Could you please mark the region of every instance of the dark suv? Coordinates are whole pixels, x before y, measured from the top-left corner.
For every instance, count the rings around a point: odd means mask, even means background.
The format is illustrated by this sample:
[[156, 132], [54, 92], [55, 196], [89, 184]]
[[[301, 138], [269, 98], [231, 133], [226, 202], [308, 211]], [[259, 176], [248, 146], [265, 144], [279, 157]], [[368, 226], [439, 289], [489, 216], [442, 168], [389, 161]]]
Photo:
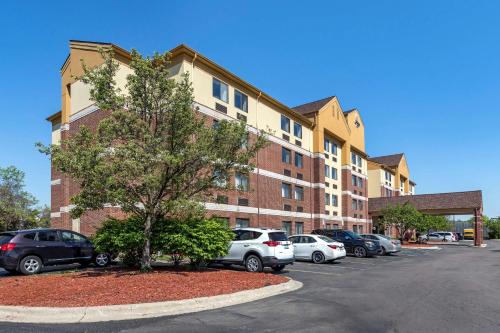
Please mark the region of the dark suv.
[[344, 243], [345, 248], [347, 253], [353, 254], [357, 257], [364, 257], [373, 256], [377, 255], [381, 248], [379, 241], [365, 239], [356, 233], [351, 231], [344, 230], [338, 229], [314, 229], [312, 233], [326, 236], [340, 242]]
[[24, 274], [36, 274], [40, 272], [43, 266], [75, 263], [79, 263], [83, 265], [88, 265], [92, 263], [100, 267], [106, 266], [110, 261], [109, 255], [101, 253], [96, 253], [92, 244], [86, 237], [78, 233], [72, 231], [55, 229], [34, 229], [0, 233], [0, 267], [10, 272], [20, 272]]

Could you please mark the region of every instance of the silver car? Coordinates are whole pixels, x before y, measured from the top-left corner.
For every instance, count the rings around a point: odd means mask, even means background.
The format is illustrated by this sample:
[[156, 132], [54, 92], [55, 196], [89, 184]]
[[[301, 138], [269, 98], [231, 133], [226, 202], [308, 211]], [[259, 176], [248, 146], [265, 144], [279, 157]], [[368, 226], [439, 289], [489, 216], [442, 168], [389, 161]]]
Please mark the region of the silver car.
[[363, 234], [360, 236], [366, 239], [376, 240], [380, 241], [381, 249], [379, 253], [380, 255], [384, 255], [401, 251], [402, 247], [401, 246], [401, 242], [398, 240], [391, 239], [391, 237], [389, 236], [384, 235], [380, 234]]

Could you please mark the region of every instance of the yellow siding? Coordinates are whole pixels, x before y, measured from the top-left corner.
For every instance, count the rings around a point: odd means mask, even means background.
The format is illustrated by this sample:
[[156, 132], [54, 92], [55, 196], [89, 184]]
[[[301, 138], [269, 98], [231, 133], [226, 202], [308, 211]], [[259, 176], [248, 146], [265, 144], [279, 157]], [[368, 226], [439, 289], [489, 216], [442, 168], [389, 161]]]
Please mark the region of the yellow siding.
[[[281, 138], [283, 133], [290, 136], [290, 142], [294, 143], [296, 139], [300, 140], [304, 149], [311, 151], [312, 147], [312, 132], [306, 125], [302, 124], [302, 139], [295, 138], [293, 132], [294, 123], [297, 121], [290, 117], [290, 132], [288, 133], [281, 130], [281, 116], [283, 112], [264, 101], [256, 95], [226, 78], [220, 73], [216, 73], [207, 67], [200, 64], [194, 63], [194, 70], [191, 63], [184, 61], [183, 69], [189, 71], [193, 85], [195, 102], [199, 103], [215, 110], [215, 102], [227, 107], [227, 115], [237, 120], [237, 114], [239, 113], [247, 117], [247, 124], [258, 129], [269, 130], [276, 136]], [[212, 86], [213, 82], [213, 77], [228, 85], [228, 102], [223, 101], [213, 96]], [[248, 96], [248, 112], [243, 111], [234, 106], [234, 99], [235, 89]]]

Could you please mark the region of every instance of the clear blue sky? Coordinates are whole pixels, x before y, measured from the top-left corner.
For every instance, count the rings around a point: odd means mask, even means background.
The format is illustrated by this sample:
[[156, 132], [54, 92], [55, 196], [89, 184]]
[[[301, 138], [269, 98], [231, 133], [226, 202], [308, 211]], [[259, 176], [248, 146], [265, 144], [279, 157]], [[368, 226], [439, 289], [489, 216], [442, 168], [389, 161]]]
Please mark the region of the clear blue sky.
[[72, 7], [70, 2], [34, 2], [18, 6], [15, 1], [2, 3], [0, 12], [2, 76], [0, 80], [0, 166], [15, 165], [26, 172], [28, 189], [44, 203], [50, 202], [50, 171], [48, 159], [36, 151], [34, 143], [38, 141], [49, 143], [50, 127], [44, 118], [60, 109], [60, 83], [59, 70], [68, 52], [68, 40], [73, 39], [113, 42], [127, 49], [136, 48], [146, 54], [170, 49], [181, 43], [187, 44], [284, 103], [291, 106], [333, 95], [337, 95], [344, 109], [356, 107], [361, 111], [366, 127], [367, 151], [371, 156], [405, 152], [419, 193], [483, 189], [486, 215], [500, 216], [500, 109], [500, 2], [476, 1], [353, 1], [298, 2], [286, 1], [211, 2], [168, 1], [128, 3], [124, 1], [83, 1]]

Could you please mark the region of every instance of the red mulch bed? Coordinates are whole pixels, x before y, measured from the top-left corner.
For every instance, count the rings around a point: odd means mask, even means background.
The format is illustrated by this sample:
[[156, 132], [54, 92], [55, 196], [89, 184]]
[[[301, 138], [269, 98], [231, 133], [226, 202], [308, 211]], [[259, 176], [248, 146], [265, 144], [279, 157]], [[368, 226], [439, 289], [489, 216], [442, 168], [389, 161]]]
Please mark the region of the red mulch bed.
[[45, 274], [34, 276], [23, 276], [5, 277], [0, 280], [0, 305], [44, 306], [57, 307], [72, 307], [144, 303], [177, 300], [224, 294], [278, 284], [288, 281], [286, 277], [264, 273], [249, 273], [240, 271], [220, 270], [189, 271], [185, 270], [159, 269], [149, 273], [141, 273], [136, 271], [119, 269], [111, 269], [106, 271], [98, 270], [91, 270], [82, 272], [61, 274]]

